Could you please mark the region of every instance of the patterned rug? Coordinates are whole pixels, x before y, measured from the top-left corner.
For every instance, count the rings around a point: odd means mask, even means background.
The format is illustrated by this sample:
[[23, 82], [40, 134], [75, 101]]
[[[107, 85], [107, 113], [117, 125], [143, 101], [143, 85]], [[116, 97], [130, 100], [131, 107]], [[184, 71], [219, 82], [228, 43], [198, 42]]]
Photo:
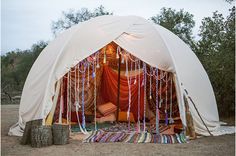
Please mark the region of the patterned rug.
[[[125, 132], [136, 131], [137, 127], [136, 128], [136, 124], [131, 123], [129, 128], [127, 123], [120, 123], [116, 124], [108, 123], [103, 123], [101, 124], [97, 124], [97, 128], [106, 132]], [[148, 125], [147, 123], [146, 127], [146, 131], [150, 133], [154, 133], [156, 132], [156, 128], [155, 125]], [[169, 125], [160, 124], [159, 127], [159, 132], [162, 133], [167, 130], [171, 128], [170, 127]], [[94, 131], [94, 124], [87, 124], [86, 127], [87, 131]], [[72, 128], [72, 132], [80, 132], [78, 125], [73, 125]], [[140, 124], [140, 130], [143, 130], [143, 124]]]
[[94, 142], [103, 143], [115, 142], [134, 143], [154, 143], [167, 144], [182, 143], [186, 143], [187, 141], [185, 136], [183, 133], [170, 135], [162, 134], [158, 135], [147, 132], [146, 133], [142, 132], [143, 133], [129, 132], [130, 133], [124, 132], [108, 132], [101, 130], [97, 130], [99, 131], [91, 131], [87, 137], [83, 140], [83, 143], [96, 143]]

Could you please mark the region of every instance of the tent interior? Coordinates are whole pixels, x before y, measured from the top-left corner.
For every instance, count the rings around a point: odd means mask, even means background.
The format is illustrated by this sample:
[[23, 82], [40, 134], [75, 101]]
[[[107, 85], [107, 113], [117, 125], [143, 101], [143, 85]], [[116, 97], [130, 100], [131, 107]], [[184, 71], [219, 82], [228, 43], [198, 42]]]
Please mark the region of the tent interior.
[[178, 106], [178, 102], [176, 94], [176, 86], [173, 73], [164, 71], [152, 66], [131, 54], [124, 49], [120, 48], [116, 43], [112, 42], [107, 45], [78, 63], [78, 64], [69, 70], [55, 85], [55, 94], [53, 98], [53, 107], [46, 120], [46, 123], [55, 124], [69, 124], [71, 132], [87, 134], [89, 131], [100, 130], [104, 132], [124, 132], [128, 134], [132, 132], [140, 133], [147, 132], [151, 134], [168, 135], [174, 135], [182, 133], [186, 130], [182, 124], [180, 117]]

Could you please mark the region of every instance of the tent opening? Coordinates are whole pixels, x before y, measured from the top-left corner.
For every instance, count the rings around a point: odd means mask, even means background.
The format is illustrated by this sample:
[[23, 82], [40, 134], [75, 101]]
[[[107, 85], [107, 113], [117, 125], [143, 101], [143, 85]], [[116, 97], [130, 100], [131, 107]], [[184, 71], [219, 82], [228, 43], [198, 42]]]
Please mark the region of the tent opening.
[[[81, 132], [86, 135], [91, 131], [100, 131], [108, 133], [117, 133], [124, 132], [129, 135], [133, 132], [163, 135], [178, 136], [183, 130], [183, 126], [180, 117], [174, 77], [173, 73], [164, 71], [150, 65], [120, 47], [116, 43], [112, 42], [102, 48], [97, 52], [87, 57], [72, 68], [57, 82], [55, 94], [52, 100], [56, 100], [54, 108], [53, 123], [68, 124], [71, 126], [71, 132]], [[49, 115], [46, 120], [48, 122]]]

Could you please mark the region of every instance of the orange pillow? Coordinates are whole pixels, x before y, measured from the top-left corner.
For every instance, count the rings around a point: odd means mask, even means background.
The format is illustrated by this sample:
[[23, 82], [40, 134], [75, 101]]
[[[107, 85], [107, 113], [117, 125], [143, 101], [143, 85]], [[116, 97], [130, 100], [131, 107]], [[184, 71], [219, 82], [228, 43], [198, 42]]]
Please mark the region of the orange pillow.
[[98, 106], [98, 111], [104, 116], [106, 116], [110, 114], [115, 112], [117, 109], [116, 105], [112, 104], [113, 103], [109, 102], [105, 104], [103, 104]]
[[[121, 111], [120, 113], [119, 111], [119, 116], [118, 120], [122, 122], [128, 122], [127, 117], [127, 112], [125, 112]], [[135, 122], [134, 117], [132, 112], [130, 112], [130, 122]]]

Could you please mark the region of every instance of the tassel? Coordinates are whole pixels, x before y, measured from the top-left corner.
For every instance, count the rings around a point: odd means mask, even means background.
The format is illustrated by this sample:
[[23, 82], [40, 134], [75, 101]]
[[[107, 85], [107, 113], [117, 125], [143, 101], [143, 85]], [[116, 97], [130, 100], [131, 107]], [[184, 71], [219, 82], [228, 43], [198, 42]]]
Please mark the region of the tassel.
[[117, 46], [116, 58], [119, 59], [120, 48], [121, 47]]

